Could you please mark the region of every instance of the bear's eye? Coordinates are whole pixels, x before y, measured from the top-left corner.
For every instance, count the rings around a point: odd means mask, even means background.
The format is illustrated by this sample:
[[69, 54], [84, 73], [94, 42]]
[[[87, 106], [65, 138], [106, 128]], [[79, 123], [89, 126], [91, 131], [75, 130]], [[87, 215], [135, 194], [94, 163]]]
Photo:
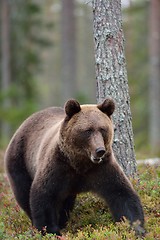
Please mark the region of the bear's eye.
[[86, 136], [90, 136], [93, 131], [93, 129], [91, 128], [84, 130], [84, 132]]

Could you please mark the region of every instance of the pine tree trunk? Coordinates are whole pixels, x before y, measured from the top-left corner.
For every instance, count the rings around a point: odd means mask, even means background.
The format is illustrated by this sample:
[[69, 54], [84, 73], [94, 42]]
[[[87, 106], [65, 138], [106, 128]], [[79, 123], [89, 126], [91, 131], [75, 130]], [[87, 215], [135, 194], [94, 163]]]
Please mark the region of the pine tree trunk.
[[[1, 86], [2, 92], [4, 92], [6, 93], [10, 85], [10, 61], [10, 22], [9, 11], [10, 9], [8, 0], [3, 0], [1, 3], [1, 28], [2, 26], [1, 34], [2, 38], [1, 42], [2, 60], [2, 77]], [[1, 134], [4, 140], [8, 139], [10, 132], [10, 128], [8, 123], [6, 122], [2, 122], [1, 125]], [[3, 102], [3, 107], [6, 111], [8, 107], [9, 109], [10, 103], [10, 102], [8, 98], [5, 98]]]
[[74, 0], [62, 0], [62, 9], [61, 16], [62, 22], [61, 26], [62, 30], [61, 40], [62, 44], [62, 98], [65, 102], [68, 98], [75, 97], [76, 93], [76, 49], [75, 22], [75, 17], [74, 13], [75, 9]]
[[101, 102], [107, 97], [111, 97], [115, 100], [116, 106], [116, 110], [113, 116], [113, 119], [115, 127], [115, 134], [113, 146], [114, 152], [117, 159], [120, 164], [123, 168], [126, 174], [133, 176], [136, 171], [136, 162], [134, 152], [133, 136], [132, 127], [130, 106], [130, 102], [128, 84], [124, 51], [124, 36], [122, 28], [122, 23], [121, 2], [118, 0], [111, 1], [109, 0], [92, 0], [93, 14], [93, 19], [94, 27], [93, 25], [95, 48], [95, 62], [97, 86], [97, 102]]
[[159, 146], [160, 148], [160, 0], [154, 0], [150, 1], [150, 15], [149, 22], [150, 38], [150, 42], [149, 46], [150, 52], [149, 57], [150, 55], [150, 70], [149, 89], [149, 94], [150, 100], [149, 98], [150, 108], [150, 135], [149, 133], [151, 149], [155, 153], [160, 153]]

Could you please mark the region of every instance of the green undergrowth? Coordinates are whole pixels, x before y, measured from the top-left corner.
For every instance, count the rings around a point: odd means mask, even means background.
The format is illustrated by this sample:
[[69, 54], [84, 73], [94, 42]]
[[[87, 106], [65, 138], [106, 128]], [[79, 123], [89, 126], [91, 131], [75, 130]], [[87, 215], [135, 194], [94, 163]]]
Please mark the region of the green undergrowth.
[[[80, 194], [77, 199], [74, 210], [71, 216], [70, 220], [66, 229], [62, 231], [63, 236], [68, 240], [108, 240], [106, 239], [119, 240], [121, 239], [126, 240], [143, 239], [135, 236], [134, 231], [129, 226], [128, 222], [114, 223], [110, 213], [102, 200], [91, 194]], [[2, 173], [0, 175], [0, 239], [12, 240], [19, 239], [27, 240], [50, 239], [55, 239], [54, 235], [47, 235], [43, 237], [32, 227], [30, 221], [25, 214], [16, 203], [8, 184], [6, 176]], [[134, 186], [140, 196], [144, 208], [145, 216], [145, 227], [147, 232], [144, 239], [149, 240], [158, 240], [160, 235], [160, 167], [141, 166], [138, 170], [139, 172], [139, 180], [132, 180]]]

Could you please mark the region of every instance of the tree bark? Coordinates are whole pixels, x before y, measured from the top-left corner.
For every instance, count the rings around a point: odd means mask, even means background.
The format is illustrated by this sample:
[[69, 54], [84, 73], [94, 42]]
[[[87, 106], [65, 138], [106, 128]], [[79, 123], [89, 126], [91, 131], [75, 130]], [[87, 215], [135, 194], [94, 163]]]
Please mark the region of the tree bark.
[[122, 24], [121, 1], [117, 0], [112, 1], [108, 0], [92, 0], [93, 14], [93, 25], [95, 49], [95, 66], [96, 70], [97, 90], [97, 103], [102, 102], [107, 96], [111, 97], [115, 100], [116, 106], [116, 110], [113, 116], [113, 120], [115, 127], [115, 133], [113, 147], [115, 155], [118, 161], [123, 168], [126, 174], [133, 176], [136, 171], [136, 163], [134, 151], [133, 136], [131, 116], [129, 91], [126, 68], [125, 56], [124, 51], [124, 36], [122, 28]]
[[65, 102], [68, 98], [75, 97], [76, 93], [76, 46], [75, 21], [75, 17], [74, 13], [75, 9], [74, 0], [62, 0], [62, 9], [61, 16], [62, 22], [61, 26], [62, 32], [61, 36], [62, 46], [62, 98]]
[[[1, 88], [3, 92], [6, 92], [9, 88], [11, 79], [10, 72], [10, 16], [10, 9], [8, 0], [2, 0], [1, 5], [1, 18], [2, 28], [1, 32], [2, 40], [1, 44], [2, 58], [2, 77]], [[1, 124], [2, 128], [1, 133], [3, 137], [3, 138], [7, 139], [9, 137], [10, 129], [9, 124], [6, 122], [2, 122]], [[9, 98], [5, 98], [3, 102], [3, 107], [6, 111], [7, 108], [9, 108], [10, 104]]]
[[150, 14], [149, 23], [150, 37], [149, 48], [150, 68], [149, 89], [149, 93], [150, 113], [150, 126], [149, 133], [151, 149], [154, 152], [152, 153], [156, 153], [160, 152], [159, 148], [160, 146], [160, 0], [154, 0], [150, 1]]

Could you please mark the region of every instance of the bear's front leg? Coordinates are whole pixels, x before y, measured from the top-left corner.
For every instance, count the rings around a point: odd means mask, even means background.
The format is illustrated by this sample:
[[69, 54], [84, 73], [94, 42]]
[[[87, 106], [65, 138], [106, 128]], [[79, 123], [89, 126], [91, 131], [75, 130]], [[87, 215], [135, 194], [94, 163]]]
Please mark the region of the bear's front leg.
[[143, 227], [144, 223], [144, 216], [141, 202], [137, 194], [133, 188], [127, 177], [125, 175], [122, 170], [116, 162], [112, 162], [104, 166], [100, 167], [100, 169], [97, 173], [98, 184], [95, 184], [94, 188], [96, 188], [95, 191], [97, 193], [102, 197], [104, 198], [108, 205], [115, 221], [121, 221], [124, 217], [129, 220], [129, 221], [132, 226], [136, 222], [135, 226], [135, 230], [138, 234], [143, 235], [145, 231], [144, 231]]
[[44, 236], [46, 233], [50, 233], [55, 234], [61, 236], [60, 231], [58, 224], [58, 208], [59, 210], [56, 194], [54, 198], [53, 193], [47, 191], [42, 187], [44, 186], [39, 187], [33, 184], [30, 194], [30, 203], [32, 219], [32, 223]]

